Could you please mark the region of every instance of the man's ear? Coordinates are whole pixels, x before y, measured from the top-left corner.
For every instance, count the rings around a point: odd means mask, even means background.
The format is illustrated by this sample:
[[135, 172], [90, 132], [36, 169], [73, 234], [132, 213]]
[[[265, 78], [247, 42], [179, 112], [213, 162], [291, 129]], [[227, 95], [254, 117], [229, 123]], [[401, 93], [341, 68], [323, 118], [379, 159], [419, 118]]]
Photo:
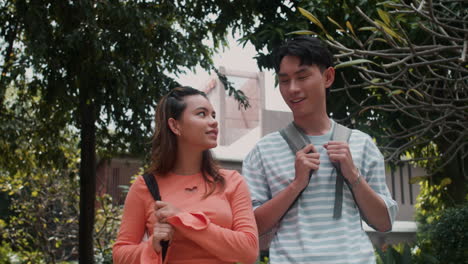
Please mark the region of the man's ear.
[[330, 88], [333, 83], [335, 79], [335, 69], [333, 67], [329, 67], [324, 71], [325, 85], [326, 88]]
[[171, 130], [174, 134], [179, 136], [180, 134], [179, 124], [178, 121], [173, 118], [169, 118], [167, 122], [168, 122], [168, 125]]

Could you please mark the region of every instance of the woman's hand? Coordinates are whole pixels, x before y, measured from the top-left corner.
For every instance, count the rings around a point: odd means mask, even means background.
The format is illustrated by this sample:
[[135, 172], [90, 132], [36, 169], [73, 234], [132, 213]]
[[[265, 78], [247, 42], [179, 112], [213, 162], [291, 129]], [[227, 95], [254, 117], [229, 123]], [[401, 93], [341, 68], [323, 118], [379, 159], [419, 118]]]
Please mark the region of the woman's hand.
[[166, 219], [175, 215], [179, 213], [180, 211], [179, 209], [168, 203], [160, 201], [156, 201], [155, 204], [155, 215], [159, 223], [166, 223]]
[[161, 241], [171, 241], [174, 233], [174, 229], [170, 224], [166, 223], [161, 223], [159, 222], [154, 225], [153, 234], [153, 238], [152, 242], [153, 248], [157, 253], [160, 253], [162, 248], [161, 247]]
[[153, 233], [153, 247], [156, 252], [161, 252], [161, 246], [160, 241], [171, 241], [174, 233], [174, 229], [171, 225], [166, 222], [167, 218], [175, 215], [180, 212], [180, 210], [168, 203], [160, 201], [156, 201], [155, 204], [155, 212], [154, 212], [157, 222], [154, 226]]

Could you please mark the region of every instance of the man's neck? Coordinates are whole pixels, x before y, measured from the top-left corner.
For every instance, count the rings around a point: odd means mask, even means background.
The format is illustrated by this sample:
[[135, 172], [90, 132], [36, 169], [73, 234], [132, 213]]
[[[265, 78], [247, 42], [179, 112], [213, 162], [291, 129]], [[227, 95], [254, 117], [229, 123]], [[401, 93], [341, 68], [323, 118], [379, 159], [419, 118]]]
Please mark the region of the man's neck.
[[320, 116], [308, 116], [305, 118], [294, 118], [294, 123], [298, 126], [303, 129], [304, 132], [308, 135], [313, 136], [317, 136], [326, 134], [331, 128], [331, 121], [328, 116], [324, 115]]

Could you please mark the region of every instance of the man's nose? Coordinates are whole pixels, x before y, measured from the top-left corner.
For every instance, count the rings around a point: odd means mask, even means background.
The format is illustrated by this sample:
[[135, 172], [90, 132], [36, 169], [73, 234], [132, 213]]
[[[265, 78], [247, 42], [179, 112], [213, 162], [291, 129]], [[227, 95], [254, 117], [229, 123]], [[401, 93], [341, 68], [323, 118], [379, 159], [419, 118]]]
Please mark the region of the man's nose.
[[299, 91], [300, 90], [298, 84], [295, 80], [291, 80], [289, 85], [289, 89], [288, 89], [290, 93], [295, 93]]

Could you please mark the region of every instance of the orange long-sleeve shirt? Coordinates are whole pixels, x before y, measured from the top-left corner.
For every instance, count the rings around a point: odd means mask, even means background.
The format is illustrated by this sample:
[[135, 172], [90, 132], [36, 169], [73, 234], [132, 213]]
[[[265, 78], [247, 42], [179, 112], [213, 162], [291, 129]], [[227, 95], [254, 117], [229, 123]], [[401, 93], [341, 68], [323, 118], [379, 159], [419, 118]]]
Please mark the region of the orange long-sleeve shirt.
[[[216, 191], [205, 199], [202, 198], [205, 192], [205, 185], [201, 174], [189, 175], [180, 175], [170, 174], [164, 177], [156, 176], [163, 201], [170, 203], [182, 211], [176, 215], [166, 220], [174, 227], [175, 232], [167, 253], [164, 263], [205, 264], [231, 263], [238, 262], [246, 264], [255, 262], [258, 251], [258, 233], [252, 208], [249, 190], [243, 178], [237, 171], [225, 170], [219, 170], [226, 181], [225, 190]], [[154, 200], [149, 191], [143, 178], [139, 176], [130, 189], [125, 202], [121, 226], [113, 251], [114, 263], [136, 264], [157, 263], [163, 263], [160, 254], [155, 252], [152, 246], [152, 238], [153, 228], [156, 221], [154, 214]], [[150, 239], [142, 241], [146, 230]]]

